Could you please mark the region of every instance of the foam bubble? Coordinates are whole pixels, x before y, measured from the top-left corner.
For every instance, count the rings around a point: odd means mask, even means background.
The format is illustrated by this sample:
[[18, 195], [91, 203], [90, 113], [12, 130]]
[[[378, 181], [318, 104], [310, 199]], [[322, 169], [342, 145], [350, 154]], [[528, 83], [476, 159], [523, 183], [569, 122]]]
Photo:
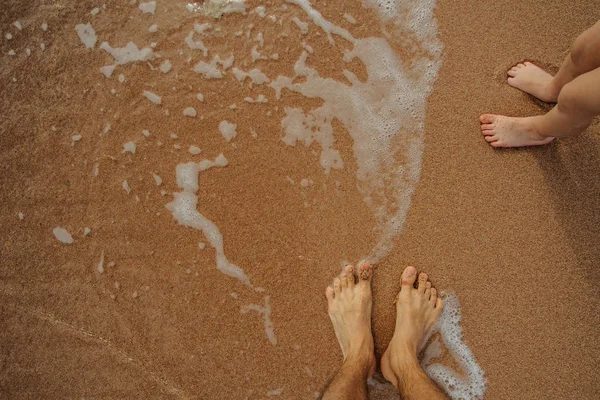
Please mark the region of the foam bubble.
[[86, 24], [78, 24], [74, 27], [82, 43], [84, 44], [86, 48], [90, 49], [94, 48], [95, 44], [97, 40], [95, 32], [91, 24], [90, 23]]
[[57, 240], [64, 244], [71, 244], [74, 242], [73, 238], [69, 232], [64, 228], [60, 227], [55, 227], [52, 232]]

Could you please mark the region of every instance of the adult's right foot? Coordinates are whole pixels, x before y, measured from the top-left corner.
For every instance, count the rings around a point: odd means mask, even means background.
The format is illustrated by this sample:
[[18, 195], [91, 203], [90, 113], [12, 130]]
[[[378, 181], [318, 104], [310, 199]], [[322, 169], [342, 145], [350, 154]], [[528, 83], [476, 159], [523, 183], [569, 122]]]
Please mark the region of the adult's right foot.
[[545, 102], [557, 102], [558, 96], [561, 88], [557, 87], [554, 83], [553, 76], [539, 67], [529, 62], [525, 62], [518, 64], [510, 69], [507, 73], [509, 77], [507, 81], [509, 85], [519, 89], [536, 97]]
[[417, 355], [429, 338], [440, 316], [443, 306], [443, 301], [439, 298], [436, 290], [428, 280], [427, 274], [421, 272], [418, 276], [418, 288], [414, 289], [414, 284], [417, 279], [416, 269], [410, 265], [403, 271], [401, 290], [396, 300], [397, 315], [395, 331], [391, 341], [381, 360], [381, 369], [384, 377], [398, 388], [398, 376], [403, 376], [403, 370], [407, 368], [414, 368], [419, 366]]

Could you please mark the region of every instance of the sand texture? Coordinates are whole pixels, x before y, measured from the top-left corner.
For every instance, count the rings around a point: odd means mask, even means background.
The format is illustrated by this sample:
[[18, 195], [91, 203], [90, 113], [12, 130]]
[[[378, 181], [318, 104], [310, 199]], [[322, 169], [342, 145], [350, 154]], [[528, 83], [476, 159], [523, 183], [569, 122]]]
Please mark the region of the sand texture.
[[[343, 359], [326, 311], [325, 289], [345, 261], [355, 262], [370, 253], [377, 238], [375, 218], [358, 191], [352, 140], [339, 121], [333, 120], [335, 143], [345, 167], [326, 174], [319, 164], [319, 145], [289, 147], [281, 141], [284, 107], [318, 108], [323, 102], [284, 90], [279, 103], [272, 88], [239, 83], [229, 71], [223, 79], [207, 79], [191, 70], [196, 61], [235, 55], [234, 66], [247, 71], [257, 66], [270, 77], [290, 74], [306, 40], [316, 53], [307, 63], [322, 74], [343, 82], [342, 65], [364, 80], [366, 72], [358, 61], [346, 65], [339, 60], [348, 46], [338, 36], [332, 47], [323, 31], [311, 22], [305, 36], [290, 18], [309, 19], [296, 5], [266, 0], [267, 18], [231, 13], [214, 23], [222, 32], [204, 40], [209, 56], [196, 49], [191, 63], [177, 51], [191, 52], [183, 42], [196, 21], [209, 21], [185, 10], [185, 2], [157, 1], [156, 14], [144, 14], [127, 0], [42, 2], [12, 0], [2, 3], [0, 25], [0, 398], [173, 399], [312, 399], [325, 388]], [[461, 303], [464, 338], [487, 376], [486, 399], [600, 399], [600, 125], [597, 120], [582, 136], [533, 149], [493, 150], [480, 135], [478, 116], [486, 112], [522, 116], [544, 113], [551, 107], [505, 84], [506, 72], [516, 61], [531, 60], [555, 73], [578, 34], [595, 23], [600, 13], [598, 0], [516, 1], [438, 0], [435, 12], [444, 59], [427, 103], [421, 172], [402, 233], [394, 239], [394, 249], [375, 266], [373, 327], [378, 357], [384, 352], [394, 330], [394, 299], [399, 289], [401, 270], [408, 264], [428, 272], [436, 287], [456, 293]], [[229, 165], [201, 172], [197, 209], [220, 228], [228, 261], [240, 266], [259, 292], [216, 269], [215, 251], [200, 231], [178, 225], [166, 205], [179, 190], [174, 176], [178, 163], [214, 159], [223, 152]], [[358, 1], [314, 1], [313, 5], [330, 21], [351, 31], [355, 37], [384, 37], [378, 17]], [[109, 79], [98, 68], [115, 63], [99, 44], [123, 47], [131, 40], [141, 47], [155, 41], [162, 58], [117, 66]], [[264, 32], [263, 56], [278, 52], [278, 60], [250, 61], [253, 42], [245, 39], [249, 23], [257, 24], [250, 36]], [[98, 38], [93, 49], [86, 49], [75, 30], [75, 24], [91, 22]], [[227, 142], [217, 128], [222, 119], [237, 124], [236, 136]], [[276, 344], [266, 335], [263, 308], [268, 298]], [[51, 232], [54, 227], [67, 228], [75, 243], [63, 245]], [[373, 399], [391, 399], [389, 386], [370, 385]], [[162, 96], [158, 106], [142, 96], [144, 89]], [[269, 103], [247, 103], [243, 99], [263, 94]], [[157, 70], [166, 58], [174, 67], [166, 74]], [[122, 151], [129, 140], [136, 144], [136, 153]], [[198, 116], [183, 116], [185, 107], [194, 107]], [[198, 156], [188, 153], [190, 144], [202, 149]], [[355, 26], [342, 17], [347, 12], [357, 20]], [[399, 45], [399, 58], [412, 56]], [[248, 11], [260, 2], [247, 0]], [[22, 32], [12, 24], [20, 20]], [[157, 33], [147, 30], [155, 22]]]

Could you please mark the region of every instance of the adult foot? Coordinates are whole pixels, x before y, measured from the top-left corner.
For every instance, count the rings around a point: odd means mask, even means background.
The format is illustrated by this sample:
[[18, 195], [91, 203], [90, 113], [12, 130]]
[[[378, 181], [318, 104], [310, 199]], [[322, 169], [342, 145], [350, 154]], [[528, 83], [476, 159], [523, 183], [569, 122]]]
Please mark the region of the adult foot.
[[443, 301], [439, 298], [436, 290], [428, 280], [427, 274], [421, 272], [418, 276], [418, 287], [414, 290], [414, 284], [417, 278], [416, 269], [409, 265], [402, 274], [402, 285], [396, 301], [397, 314], [395, 330], [389, 345], [381, 360], [381, 369], [385, 378], [398, 388], [398, 376], [401, 376], [404, 369], [418, 366], [417, 354], [427, 342], [440, 316], [443, 306]]
[[480, 116], [481, 128], [485, 140], [493, 147], [517, 147], [543, 145], [553, 141], [554, 137], [541, 136], [536, 127], [536, 122], [539, 116], [531, 117], [510, 117], [499, 115], [485, 114]]
[[326, 295], [328, 302], [328, 312], [343, 353], [345, 363], [357, 363], [364, 367], [369, 379], [373, 376], [376, 366], [376, 361], [374, 353], [374, 345], [371, 327], [372, 294], [371, 290], [372, 267], [364, 261], [359, 264], [356, 277], [354, 267], [350, 265], [346, 266], [339, 278], [334, 278], [333, 287], [329, 286], [326, 290]]
[[548, 73], [537, 66], [529, 62], [526, 62], [518, 64], [510, 69], [507, 73], [509, 77], [507, 81], [509, 85], [519, 89], [534, 96], [543, 101], [548, 102], [556, 102], [559, 94], [560, 90], [554, 83], [553, 76]]

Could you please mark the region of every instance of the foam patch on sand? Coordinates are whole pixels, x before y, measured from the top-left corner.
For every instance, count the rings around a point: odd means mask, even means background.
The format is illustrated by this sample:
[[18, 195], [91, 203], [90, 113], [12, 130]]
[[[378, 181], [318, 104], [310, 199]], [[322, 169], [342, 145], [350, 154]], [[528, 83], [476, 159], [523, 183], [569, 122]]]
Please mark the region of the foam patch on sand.
[[241, 268], [229, 262], [224, 252], [223, 239], [220, 231], [216, 225], [210, 220], [197, 211], [198, 198], [196, 194], [199, 188], [199, 173], [214, 167], [226, 167], [229, 161], [221, 153], [214, 161], [204, 160], [199, 163], [190, 162], [177, 165], [176, 175], [177, 185], [184, 190], [174, 194], [174, 200], [166, 205], [166, 207], [180, 224], [202, 231], [208, 242], [215, 248], [217, 267], [220, 271], [229, 276], [236, 278], [246, 285], [252, 287], [249, 279]]
[[[307, 65], [310, 55], [307, 51], [303, 52], [294, 67], [295, 77], [279, 77], [270, 84], [279, 99], [283, 87], [309, 98], [321, 98], [325, 103], [313, 111], [287, 110], [282, 124], [285, 134], [283, 141], [294, 146], [294, 138], [303, 140], [308, 146], [313, 139], [322, 145], [321, 164], [327, 173], [332, 168], [340, 168], [342, 163], [332, 146], [334, 142], [331, 121], [335, 118], [342, 123], [354, 141], [353, 149], [357, 164], [358, 189], [377, 220], [378, 241], [366, 259], [372, 263], [379, 261], [391, 251], [394, 240], [403, 229], [412, 195], [419, 180], [424, 137], [424, 125], [426, 101], [441, 65], [440, 51], [434, 56], [414, 60], [410, 66], [401, 62], [387, 40], [375, 37], [360, 39], [354, 38], [350, 32], [329, 22], [305, 0], [287, 0], [303, 9], [313, 22], [327, 34], [330, 42], [334, 43], [333, 35], [346, 39], [353, 47], [343, 56], [346, 63], [358, 58], [364, 65], [368, 75], [367, 82], [362, 82], [349, 70], [342, 71], [351, 84], [320, 76], [316, 70]], [[431, 42], [423, 46], [442, 49], [436, 35], [416, 35]], [[431, 14], [424, 13], [431, 18], [427, 26], [436, 26]], [[297, 78], [305, 78], [302, 83], [292, 83]]]
[[463, 341], [462, 329], [460, 325], [461, 313], [458, 298], [454, 293], [447, 293], [444, 298], [444, 307], [437, 329], [445, 346], [463, 372], [462, 376], [448, 367], [438, 363], [428, 364], [432, 359], [438, 357], [441, 353], [441, 346], [439, 342], [433, 341], [425, 350], [422, 364], [428, 376], [440, 386], [444, 388], [446, 392], [453, 400], [466, 399], [483, 399], [486, 389], [486, 381], [484, 372], [477, 362], [471, 350]]

